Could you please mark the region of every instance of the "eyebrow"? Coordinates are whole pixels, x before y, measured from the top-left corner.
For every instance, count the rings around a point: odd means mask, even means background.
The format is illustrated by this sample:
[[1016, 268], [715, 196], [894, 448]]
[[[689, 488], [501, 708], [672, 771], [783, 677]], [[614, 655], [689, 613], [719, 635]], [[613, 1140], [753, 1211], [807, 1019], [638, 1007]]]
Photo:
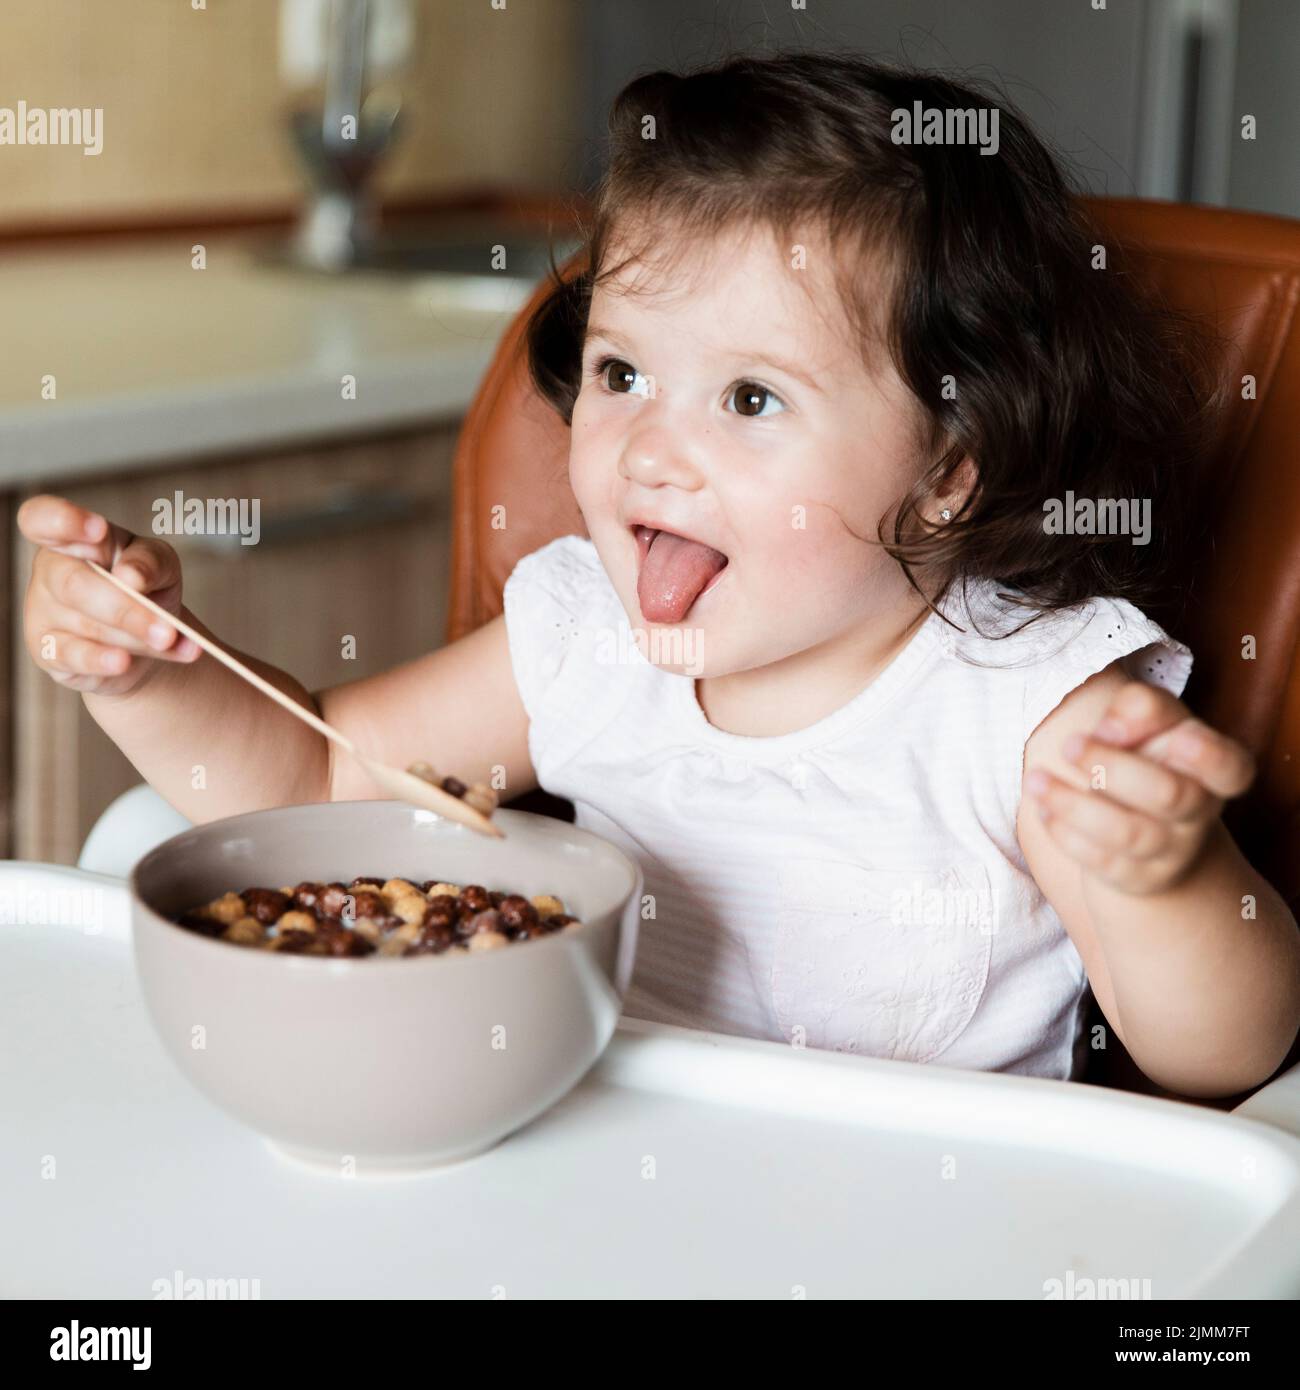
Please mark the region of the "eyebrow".
[[[731, 360], [749, 362], [774, 368], [799, 380], [818, 393], [824, 394], [823, 388], [803, 370], [780, 358], [759, 352], [740, 351], [726, 354]], [[583, 348], [584, 353], [588, 342], [598, 339], [630, 353], [633, 349], [627, 339], [616, 332], [601, 325], [589, 325], [584, 336]]]

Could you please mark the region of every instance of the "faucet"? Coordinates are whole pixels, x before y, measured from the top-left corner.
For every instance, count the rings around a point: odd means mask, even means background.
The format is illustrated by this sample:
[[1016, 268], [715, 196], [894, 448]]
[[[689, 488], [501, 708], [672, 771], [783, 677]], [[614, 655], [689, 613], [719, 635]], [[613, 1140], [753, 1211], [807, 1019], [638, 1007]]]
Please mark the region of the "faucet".
[[328, 0], [330, 11], [323, 104], [298, 104], [288, 113], [291, 133], [312, 185], [307, 203], [292, 238], [288, 253], [295, 263], [319, 270], [342, 271], [363, 261], [375, 243], [378, 226], [377, 208], [369, 186], [375, 169], [391, 142], [398, 124], [400, 100], [393, 92], [377, 88], [364, 99], [370, 0]]

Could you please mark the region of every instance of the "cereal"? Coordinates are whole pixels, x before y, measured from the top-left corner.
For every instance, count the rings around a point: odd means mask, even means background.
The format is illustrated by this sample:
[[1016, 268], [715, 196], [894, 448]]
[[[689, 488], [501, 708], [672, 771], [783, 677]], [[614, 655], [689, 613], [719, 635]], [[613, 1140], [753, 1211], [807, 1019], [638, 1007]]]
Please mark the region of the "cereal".
[[493, 789], [481, 783], [467, 784], [455, 776], [440, 776], [428, 763], [420, 761], [409, 765], [405, 771], [427, 782], [439, 787], [448, 794], [462, 800], [486, 817], [490, 817], [499, 804], [499, 798]]
[[310, 912], [317, 908], [320, 894], [324, 891], [325, 885], [317, 883], [302, 882], [293, 891], [293, 900], [294, 906], [302, 910]]
[[349, 889], [339, 882], [329, 883], [319, 895], [318, 902], [320, 910], [323, 914], [333, 917], [342, 917], [351, 896]]
[[330, 955], [335, 957], [350, 956], [364, 956], [376, 952], [376, 946], [360, 934], [346, 928], [336, 919], [331, 919], [328, 923], [323, 921], [317, 938], [322, 941]]
[[498, 906], [502, 919], [508, 927], [517, 931], [523, 928], [539, 924], [539, 915], [535, 906], [527, 899], [519, 895], [507, 895]]
[[344, 925], [349, 926], [358, 935], [375, 947], [379, 947], [386, 938], [386, 934], [382, 923], [371, 918], [359, 918], [354, 921], [344, 920]]
[[350, 915], [356, 918], [366, 918], [382, 922], [388, 915], [387, 905], [378, 891], [359, 889], [352, 893], [351, 914], [344, 913], [344, 921]]
[[210, 914], [206, 905], [181, 915], [177, 919], [179, 924], [201, 935], [212, 937], [220, 937], [225, 929], [224, 925]]
[[484, 932], [505, 933], [505, 925], [501, 915], [496, 909], [489, 908], [474, 915], [463, 929], [466, 936]]
[[246, 906], [247, 913], [263, 925], [271, 925], [290, 908], [290, 895], [273, 890], [252, 888], [245, 890], [241, 896]]
[[436, 953], [456, 943], [457, 933], [454, 919], [450, 922], [443, 918], [428, 918], [418, 929], [416, 938], [421, 948]]
[[277, 933], [276, 937], [269, 942], [269, 949], [289, 953], [301, 953], [316, 944], [314, 932], [307, 932], [281, 929]]
[[480, 783], [471, 785], [463, 798], [467, 804], [484, 815], [490, 817], [499, 804], [499, 799], [495, 791], [486, 785]]
[[317, 926], [317, 919], [312, 913], [299, 910], [293, 910], [283, 914], [277, 923], [277, 929], [280, 934], [291, 933], [297, 931], [315, 933]]
[[471, 951], [494, 949], [507, 946], [509, 942], [508, 938], [501, 932], [490, 930], [477, 932], [469, 941], [467, 948]]
[[243, 899], [235, 892], [228, 892], [223, 897], [208, 904], [207, 911], [212, 918], [226, 925], [231, 925], [237, 920], [247, 915], [247, 911]]
[[492, 907], [491, 899], [486, 889], [479, 885], [466, 885], [461, 891], [458, 897], [458, 903], [462, 912], [468, 911], [474, 913], [480, 912]]
[[429, 908], [429, 902], [420, 891], [413, 889], [410, 893], [392, 897], [389, 904], [392, 914], [400, 919], [405, 923], [418, 925], [422, 922]]
[[225, 928], [222, 934], [222, 939], [245, 945], [258, 945], [262, 943], [266, 934], [264, 924], [254, 916], [246, 916], [238, 919]]
[[562, 900], [547, 893], [530, 898], [475, 884], [459, 885], [440, 879], [423, 880], [422, 888], [406, 877], [355, 877], [349, 885], [305, 881], [292, 888], [249, 887], [177, 915], [177, 924], [196, 933], [249, 948], [295, 955], [337, 957], [410, 956], [489, 951], [582, 926], [580, 920], [565, 912]]
[[394, 878], [385, 882], [380, 891], [385, 901], [390, 903], [393, 898], [404, 896], [419, 891], [416, 885], [404, 879]]

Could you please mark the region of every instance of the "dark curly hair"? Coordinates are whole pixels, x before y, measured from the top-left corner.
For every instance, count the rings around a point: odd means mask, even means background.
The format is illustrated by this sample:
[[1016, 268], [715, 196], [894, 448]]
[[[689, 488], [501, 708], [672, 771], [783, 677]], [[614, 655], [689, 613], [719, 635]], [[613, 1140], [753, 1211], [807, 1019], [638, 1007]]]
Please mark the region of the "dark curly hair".
[[[936, 73], [883, 66], [859, 57], [791, 52], [768, 57], [744, 56], [684, 75], [659, 70], [631, 81], [612, 103], [609, 164], [594, 197], [583, 250], [566, 276], [552, 267], [552, 287], [526, 325], [532, 382], [569, 424], [580, 385], [582, 349], [593, 287], [651, 249], [659, 258], [732, 225], [765, 224], [784, 237], [815, 219], [836, 249], [836, 282], [868, 363], [882, 342], [920, 409], [930, 447], [915, 486], [882, 517], [876, 537], [922, 595], [912, 567], [925, 567], [940, 578], [935, 600], [957, 579], [991, 579], [1016, 591], [1010, 602], [1049, 612], [1096, 597], [1122, 598], [1157, 611], [1182, 591], [1200, 517], [1205, 451], [1224, 397], [1214, 366], [1223, 343], [1159, 300], [1121, 267], [1118, 247], [1106, 247], [1106, 268], [1094, 268], [1094, 248], [1103, 241], [1049, 150], [1005, 99]], [[1069, 492], [1077, 498], [1150, 500], [1151, 543], [1137, 546], [1129, 536], [1048, 534], [1043, 505]], [[997, 108], [1000, 149], [990, 158], [970, 144], [894, 143], [893, 112]], [[969, 456], [978, 481], [949, 525], [933, 527], [918, 513]], [[874, 252], [887, 268], [888, 292], [882, 302], [879, 276], [859, 273], [863, 255]], [[634, 233], [643, 239], [618, 266], [604, 264], [615, 236], [623, 247]]]

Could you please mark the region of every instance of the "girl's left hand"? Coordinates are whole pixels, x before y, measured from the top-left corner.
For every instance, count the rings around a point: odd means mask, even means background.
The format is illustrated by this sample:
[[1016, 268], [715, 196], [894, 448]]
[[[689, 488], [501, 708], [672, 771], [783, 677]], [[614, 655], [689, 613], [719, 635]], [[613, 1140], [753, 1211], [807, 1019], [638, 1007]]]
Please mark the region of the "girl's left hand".
[[1038, 767], [1027, 773], [1024, 781], [1053, 840], [1090, 875], [1123, 892], [1142, 895], [1157, 893], [1178, 883], [1195, 863], [1226, 798], [1242, 795], [1255, 779], [1255, 759], [1245, 747], [1191, 716], [1179, 700], [1163, 689], [1132, 680], [1118, 690], [1091, 736], [1073, 733], [1064, 742], [1061, 755], [1088, 779], [1088, 789], [1079, 789]]

